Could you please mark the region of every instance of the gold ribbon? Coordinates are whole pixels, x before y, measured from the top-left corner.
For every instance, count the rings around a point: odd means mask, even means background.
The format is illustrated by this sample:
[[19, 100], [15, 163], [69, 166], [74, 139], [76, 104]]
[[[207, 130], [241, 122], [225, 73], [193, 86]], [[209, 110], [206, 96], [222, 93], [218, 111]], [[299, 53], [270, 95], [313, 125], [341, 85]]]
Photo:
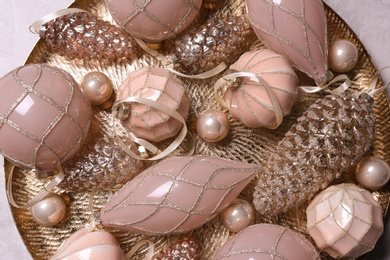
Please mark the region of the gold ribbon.
[[[144, 147], [152, 153], [157, 155], [146, 159], [139, 156], [126, 146], [124, 142], [120, 139], [116, 133], [115, 138], [119, 143], [124, 151], [132, 157], [139, 160], [158, 160], [163, 158], [167, 156], [171, 153], [182, 143], [186, 136], [188, 132], [187, 126], [185, 120], [181, 114], [167, 106], [152, 100], [140, 97], [126, 97], [128, 98], [115, 102], [113, 106], [112, 111], [113, 118], [116, 118], [117, 109], [120, 103], [139, 103], [156, 109], [174, 118], [183, 124], [183, 127], [179, 134], [176, 138], [168, 147], [161, 151], [155, 146], [151, 143], [143, 139], [138, 138], [133, 132], [129, 132], [127, 136], [131, 141], [140, 145]], [[194, 145], [189, 153], [192, 154], [194, 150]]]
[[194, 75], [189, 75], [182, 73], [179, 72], [173, 69], [173, 65], [172, 63], [168, 58], [157, 51], [149, 48], [143, 40], [134, 37], [134, 38], [140, 47], [146, 52], [161, 62], [165, 69], [169, 70], [171, 72], [176, 75], [187, 78], [192, 79], [206, 79], [214, 76], [218, 74], [227, 68], [227, 65], [223, 62], [214, 68], [206, 72]]
[[[323, 90], [334, 95], [339, 95], [349, 88], [352, 85], [350, 80], [348, 76], [344, 74], [341, 74], [336, 77], [328, 83], [324, 85], [320, 86], [300, 86], [299, 89], [306, 93], [316, 93]], [[337, 83], [338, 82], [342, 82], [342, 84], [336, 88], [331, 90], [329, 87], [335, 83]]]
[[30, 31], [35, 34], [39, 34], [41, 29], [43, 25], [50, 21], [62, 16], [69, 14], [81, 12], [88, 12], [84, 10], [77, 8], [69, 8], [67, 9], [62, 9], [55, 12], [49, 14], [39, 19], [33, 23], [30, 27]]
[[250, 80], [258, 83], [262, 85], [265, 89], [270, 100], [272, 108], [276, 118], [276, 125], [270, 129], [275, 129], [282, 123], [283, 119], [283, 114], [279, 103], [275, 94], [272, 89], [269, 85], [263, 78], [258, 75], [254, 73], [246, 72], [236, 72], [224, 76], [217, 81], [214, 85], [214, 97], [216, 101], [226, 108], [230, 109], [227, 103], [218, 93], [221, 88], [226, 85], [226, 83], [230, 82], [240, 77], [245, 77], [250, 78]]
[[7, 183], [7, 194], [10, 204], [16, 208], [20, 208], [24, 209], [29, 208], [40, 201], [44, 198], [50, 193], [51, 193], [54, 188], [58, 186], [59, 183], [63, 180], [65, 175], [61, 166], [60, 164], [59, 168], [59, 172], [57, 176], [45, 185], [43, 189], [34, 197], [24, 205], [20, 205], [16, 203], [13, 197], [12, 186], [12, 182], [14, 170], [15, 166], [13, 165], [10, 172]]

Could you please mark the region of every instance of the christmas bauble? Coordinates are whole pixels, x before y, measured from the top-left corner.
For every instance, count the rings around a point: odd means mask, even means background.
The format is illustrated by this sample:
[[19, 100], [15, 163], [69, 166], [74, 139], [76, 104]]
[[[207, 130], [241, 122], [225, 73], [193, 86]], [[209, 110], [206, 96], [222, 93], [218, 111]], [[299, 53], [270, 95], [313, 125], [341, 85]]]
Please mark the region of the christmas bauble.
[[172, 0], [156, 1], [158, 0], [142, 1], [112, 0], [105, 0], [108, 8], [111, 14], [116, 21], [122, 28], [136, 37], [144, 40], [150, 43], [157, 43], [170, 38], [174, 37], [188, 27], [199, 13], [200, 8], [202, 4], [202, 0], [196, 0], [182, 1]]
[[301, 0], [279, 1], [257, 0], [246, 0], [247, 11], [250, 22], [260, 40], [264, 41], [268, 47], [272, 48], [276, 52], [288, 58], [292, 64], [315, 80], [318, 85], [322, 85], [330, 79], [332, 75], [328, 70], [327, 28], [325, 12], [322, 0]]
[[381, 188], [387, 184], [390, 178], [390, 168], [387, 162], [383, 160], [376, 156], [369, 156], [362, 159], [357, 165], [355, 169], [355, 173], [358, 183], [369, 190], [377, 190]]
[[[176, 76], [167, 70], [159, 68], [149, 67], [145, 67], [137, 71], [130, 73], [120, 87], [117, 96], [117, 102], [130, 97], [138, 97], [148, 99], [163, 105], [180, 114], [186, 120], [189, 109], [189, 100], [182, 83]], [[159, 110], [143, 104], [134, 102], [129, 105], [130, 109], [130, 113], [128, 118], [122, 121], [122, 124], [135, 134], [139, 138], [154, 142], [159, 142], [175, 135], [179, 132], [182, 126], [181, 122], [167, 114]]]
[[40, 201], [32, 206], [30, 210], [31, 210], [31, 214], [34, 220], [40, 225], [46, 227], [50, 227], [55, 225], [62, 221], [65, 216], [66, 212], [66, 203], [64, 198], [59, 195], [54, 193], [50, 193], [50, 194]]
[[89, 101], [71, 75], [61, 69], [47, 65], [34, 64], [20, 67], [14, 70], [0, 79], [0, 91], [2, 95], [2, 101], [0, 105], [0, 152], [8, 159], [21, 168], [31, 169], [35, 168], [40, 171], [54, 171], [58, 165], [72, 157], [79, 149], [86, 136], [90, 124], [91, 110]]
[[307, 225], [308, 231], [316, 243], [319, 249], [329, 254], [335, 258], [341, 258], [354, 259], [371, 250], [382, 233], [383, 229], [382, 209], [379, 204], [368, 191], [360, 188], [353, 184], [343, 183], [345, 184], [335, 185], [328, 188], [317, 195], [307, 208]]
[[358, 61], [358, 50], [356, 46], [352, 42], [345, 40], [337, 40], [330, 44], [329, 51], [329, 65], [331, 69], [337, 72], [344, 73], [351, 71], [356, 65]]
[[[246, 52], [233, 64], [230, 67], [233, 71], [254, 73], [265, 80], [271, 88], [281, 109], [283, 116], [289, 115], [293, 105], [297, 97], [297, 87], [298, 79], [293, 69], [286, 58], [270, 50], [262, 49], [262, 50]], [[257, 83], [248, 78], [244, 78], [240, 84], [236, 87], [227, 88], [224, 98], [228, 105], [231, 115], [242, 122], [248, 127], [255, 128], [261, 127], [274, 128], [278, 126], [276, 118], [276, 113], [266, 88], [262, 83]]]
[[319, 254], [313, 245], [304, 236], [293, 230], [282, 226], [270, 224], [258, 224], [247, 227], [232, 237], [218, 250], [212, 259], [217, 260], [227, 259], [231, 260], [254, 259], [258, 260], [279, 259], [302, 260], [309, 260], [320, 259]]

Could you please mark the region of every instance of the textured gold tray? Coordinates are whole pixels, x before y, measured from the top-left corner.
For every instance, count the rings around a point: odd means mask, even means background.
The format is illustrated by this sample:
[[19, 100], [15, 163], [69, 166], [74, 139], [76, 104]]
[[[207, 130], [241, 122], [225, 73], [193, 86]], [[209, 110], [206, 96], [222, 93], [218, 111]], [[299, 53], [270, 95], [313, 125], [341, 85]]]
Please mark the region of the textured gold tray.
[[[208, 144], [197, 138], [192, 123], [199, 113], [208, 108], [221, 108], [212, 98], [213, 92], [211, 85], [221, 76], [206, 81], [183, 79], [191, 100], [190, 117], [188, 121], [190, 131], [194, 134], [196, 141], [196, 154], [220, 156], [238, 161], [260, 164], [264, 164], [269, 154], [273, 152], [276, 144], [284, 135], [296, 120], [314, 100], [322, 97], [325, 93], [306, 95], [302, 94], [294, 107], [291, 115], [285, 118], [283, 123], [277, 130], [257, 129], [250, 129], [245, 127], [240, 123], [230, 118], [231, 128], [230, 136], [220, 144]], [[28, 210], [11, 208], [14, 219], [24, 243], [34, 259], [47, 259], [54, 254], [64, 240], [87, 223], [92, 213], [89, 207], [89, 193], [68, 193], [71, 201], [66, 220], [54, 227], [48, 228], [38, 226], [32, 219]], [[112, 63], [101, 61], [88, 63], [75, 60], [69, 60], [52, 53], [46, 47], [45, 42], [40, 40], [27, 60], [27, 64], [34, 63], [46, 63], [63, 68], [80, 81], [83, 75], [90, 71], [100, 71], [110, 76], [116, 90], [129, 72], [134, 70], [130, 60], [117, 63]], [[339, 38], [351, 40], [359, 49], [359, 62], [355, 69], [348, 75], [357, 86], [354, 90], [362, 90], [367, 88], [373, 76], [377, 71], [370, 57], [357, 37], [340, 17], [327, 7], [329, 43]], [[390, 125], [390, 111], [387, 97], [385, 92], [375, 96], [375, 103], [374, 112], [377, 118], [376, 131], [376, 139], [370, 152], [390, 162], [390, 133], [387, 129]], [[224, 228], [217, 218], [190, 233], [199, 239], [202, 249], [202, 259], [209, 259], [212, 255], [232, 234]], [[37, 180], [32, 172], [17, 169], [14, 173], [13, 182], [13, 195], [19, 204], [25, 203], [35, 195], [43, 187], [43, 183]], [[275, 217], [257, 217], [257, 223], [275, 223], [291, 227], [307, 236], [305, 211], [306, 205], [302, 205], [285, 214]], [[118, 240], [126, 253], [132, 246], [146, 237], [154, 242], [157, 250], [179, 237], [178, 235], [153, 237], [140, 235], [116, 230], [109, 230]], [[112, 22], [103, 0], [76, 0], [72, 6], [88, 10]], [[108, 112], [97, 108], [93, 108], [92, 130], [106, 134], [110, 132], [108, 124]], [[214, 15], [222, 18], [230, 13], [241, 14], [245, 12], [243, 0], [226, 0], [227, 4], [222, 8], [218, 9]], [[387, 212], [389, 199], [390, 185], [373, 194]], [[107, 191], [98, 191], [94, 196], [94, 211], [98, 211], [103, 206], [107, 199]], [[144, 53], [140, 56], [141, 64], [148, 64], [152, 66], [161, 66], [158, 62]], [[297, 72], [300, 79], [300, 85], [314, 85], [313, 81], [301, 73]], [[251, 201], [253, 185], [249, 185], [242, 193], [242, 197]], [[335, 182], [356, 182], [352, 172]], [[257, 39], [253, 39], [252, 49], [257, 48], [264, 48]], [[147, 252], [143, 248], [134, 259], [140, 259]], [[11, 166], [9, 162], [5, 162], [6, 180]], [[208, 15], [207, 11], [201, 15]], [[325, 254], [323, 258], [330, 258]], [[62, 190], [56, 190], [60, 192], [67, 192]]]

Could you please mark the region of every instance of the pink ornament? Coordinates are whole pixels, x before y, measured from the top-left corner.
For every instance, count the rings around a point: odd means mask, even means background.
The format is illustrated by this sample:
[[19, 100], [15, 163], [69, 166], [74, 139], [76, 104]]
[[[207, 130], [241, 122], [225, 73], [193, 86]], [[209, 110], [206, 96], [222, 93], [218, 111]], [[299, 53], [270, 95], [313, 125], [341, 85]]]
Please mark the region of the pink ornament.
[[108, 259], [113, 260], [124, 260], [125, 258], [124, 253], [116, 239], [109, 233], [105, 231], [90, 231], [86, 228], [83, 228], [78, 231], [69, 237], [52, 258], [49, 259], [56, 260], [78, 260], [83, 259], [104, 260]]
[[107, 6], [111, 14], [116, 21], [122, 28], [136, 37], [144, 40], [150, 43], [157, 43], [170, 38], [174, 37], [188, 27], [199, 13], [200, 8], [202, 4], [202, 0], [191, 0], [185, 1], [169, 0], [159, 1], [155, 0], [143, 1], [113, 0], [105, 0]]
[[346, 183], [329, 187], [314, 198], [307, 209], [307, 225], [308, 231], [320, 249], [325, 252], [336, 258], [344, 257], [347, 258], [356, 258], [373, 249], [376, 242], [382, 233], [383, 229], [382, 208], [369, 192], [354, 185]]
[[231, 260], [254, 259], [258, 260], [279, 259], [302, 260], [309, 260], [320, 259], [320, 257], [314, 246], [302, 235], [288, 228], [276, 225], [268, 224], [256, 224], [248, 227], [229, 239], [216, 253], [212, 259], [215, 260], [227, 259]]
[[199, 227], [217, 215], [236, 198], [241, 191], [252, 179], [258, 171], [258, 166], [231, 161], [215, 157], [178, 157], [165, 160], [144, 171], [120, 189], [101, 211], [100, 218], [103, 226], [127, 230], [139, 233], [158, 235], [176, 233], [184, 233]]
[[[176, 76], [167, 70], [159, 68], [145, 67], [137, 71], [130, 73], [120, 87], [117, 96], [117, 102], [128, 97], [138, 97], [148, 99], [159, 103], [177, 112], [186, 120], [189, 109], [189, 100], [182, 83]], [[143, 104], [134, 102], [130, 104], [130, 112], [129, 117], [121, 122], [139, 138], [145, 139], [149, 141], [158, 142], [164, 140], [177, 134], [182, 127], [182, 123], [176, 119], [167, 114]]]
[[27, 169], [36, 168], [41, 171], [53, 171], [61, 163], [67, 160], [77, 152], [85, 138], [89, 128], [91, 113], [90, 104], [82, 91], [71, 75], [61, 69], [46, 65], [33, 64], [21, 67], [14, 70], [0, 79], [0, 90], [2, 97], [0, 104], [0, 152], [9, 160], [18, 166]]
[[290, 59], [293, 65], [314, 79], [319, 86], [330, 79], [332, 75], [328, 70], [328, 49], [326, 16], [322, 0], [282, 0], [278, 1], [258, 0], [246, 0], [247, 11], [249, 19], [258, 37], [276, 52]]
[[[255, 74], [264, 79], [272, 89], [276, 97], [282, 112], [283, 116], [290, 114], [291, 109], [297, 97], [297, 87], [298, 79], [293, 69], [287, 60], [282, 56], [277, 54], [270, 50], [262, 49], [262, 50], [246, 52], [235, 63], [230, 66], [230, 69], [240, 72], [250, 72]], [[278, 126], [274, 107], [273, 107], [265, 86], [261, 83], [257, 83], [248, 78], [244, 78], [238, 87], [227, 88], [224, 98], [229, 108], [231, 115], [242, 122], [248, 127], [255, 128], [261, 127], [274, 128]]]

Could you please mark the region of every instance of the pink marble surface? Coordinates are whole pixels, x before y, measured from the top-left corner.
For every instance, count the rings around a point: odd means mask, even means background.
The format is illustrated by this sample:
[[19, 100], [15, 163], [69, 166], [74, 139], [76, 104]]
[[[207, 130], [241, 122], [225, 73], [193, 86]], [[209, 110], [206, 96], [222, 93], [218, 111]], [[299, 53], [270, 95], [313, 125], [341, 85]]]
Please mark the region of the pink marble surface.
[[[54, 1], [48, 0], [0, 0], [0, 35], [2, 35], [0, 42], [0, 77], [17, 67], [23, 65], [28, 55], [35, 44], [37, 37], [28, 30], [29, 26], [37, 19], [53, 11], [67, 7], [73, 0], [58, 0]], [[390, 1], [384, 0], [367, 1], [365, 0], [325, 0], [350, 26], [357, 34], [362, 41], [378, 68], [390, 65], [390, 51], [388, 51], [390, 39], [390, 34], [386, 33], [390, 24], [390, 17], [388, 14], [390, 10]], [[20, 238], [12, 219], [6, 197], [4, 184], [0, 185], [0, 260], [5, 259], [31, 259]], [[381, 74], [384, 80], [390, 80], [390, 69]], [[4, 174], [0, 170], [0, 179], [4, 179]], [[0, 159], [0, 169], [2, 169], [2, 161]]]

